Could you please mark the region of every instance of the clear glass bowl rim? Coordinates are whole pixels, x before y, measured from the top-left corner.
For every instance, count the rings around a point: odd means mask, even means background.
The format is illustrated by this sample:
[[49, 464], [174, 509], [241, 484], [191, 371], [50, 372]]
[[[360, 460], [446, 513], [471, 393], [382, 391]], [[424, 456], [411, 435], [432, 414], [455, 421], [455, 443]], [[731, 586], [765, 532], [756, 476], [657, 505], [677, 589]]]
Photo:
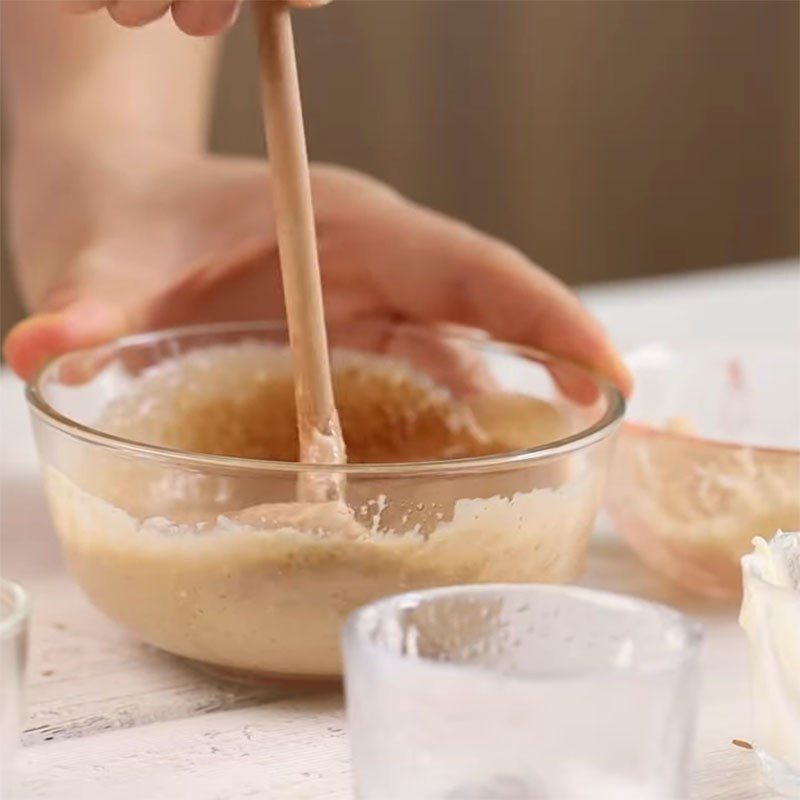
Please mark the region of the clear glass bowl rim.
[[[497, 675], [505, 679], [527, 682], [559, 682], [623, 676], [627, 674], [648, 674], [674, 671], [696, 658], [704, 638], [703, 626], [687, 615], [667, 605], [617, 593], [564, 584], [518, 584], [488, 583], [484, 584], [460, 585], [419, 590], [387, 597], [357, 609], [351, 613], [342, 629], [342, 648], [345, 653], [358, 651], [360, 657], [390, 661], [396, 664], [405, 663], [408, 667], [441, 672], [483, 674]], [[449, 596], [491, 594], [494, 593], [513, 594], [531, 598], [534, 603], [536, 594], [561, 594], [569, 598], [580, 598], [596, 604], [610, 604], [635, 610], [657, 611], [666, 618], [671, 618], [686, 636], [683, 646], [656, 659], [650, 664], [629, 669], [603, 665], [597, 668], [571, 672], [562, 676], [551, 673], [513, 672], [506, 673], [481, 665], [435, 660], [423, 657], [408, 658], [373, 643], [362, 633], [361, 628], [377, 616], [396, 614], [399, 610], [413, 606], [424, 600], [444, 598]]]
[[769, 454], [782, 455], [789, 457], [800, 457], [800, 448], [753, 445], [714, 439], [699, 435], [663, 429], [652, 424], [626, 419], [622, 427], [623, 431], [632, 435], [645, 436], [661, 439], [666, 439], [717, 448], [721, 450], [735, 450]]
[[[800, 448], [765, 445], [754, 445], [713, 438], [699, 434], [671, 430], [632, 417], [624, 420], [623, 431], [633, 435], [687, 442], [728, 451], [735, 450], [800, 457]], [[637, 365], [630, 363], [650, 351], [661, 350], [681, 358], [694, 357], [719, 357], [730, 352], [735, 348], [719, 343], [706, 343], [702, 345], [691, 345], [684, 342], [674, 342], [667, 340], [652, 340], [643, 343], [623, 354], [623, 358], [636, 382]], [[784, 354], [794, 352], [794, 348], [784, 343], [755, 343], [737, 348], [741, 351], [754, 354], [762, 350], [773, 352], [779, 351]]]
[[104, 344], [63, 354], [47, 363], [26, 385], [26, 398], [34, 414], [44, 422], [70, 436], [88, 443], [128, 453], [198, 468], [242, 470], [291, 473], [316, 472], [351, 474], [409, 475], [469, 471], [490, 467], [521, 466], [527, 463], [563, 455], [586, 448], [610, 436], [620, 424], [625, 412], [625, 402], [619, 390], [607, 379], [576, 364], [526, 346], [500, 342], [479, 331], [455, 332], [424, 325], [404, 324], [404, 328], [430, 331], [442, 336], [479, 346], [483, 349], [533, 360], [545, 366], [567, 366], [594, 382], [606, 402], [606, 409], [602, 417], [590, 427], [551, 443], [509, 453], [460, 459], [417, 462], [392, 462], [377, 464], [319, 465], [202, 454], [142, 443], [105, 433], [75, 421], [57, 411], [46, 400], [41, 388], [44, 380], [67, 359], [104, 351], [117, 351], [127, 347], [144, 346], [178, 337], [194, 337], [230, 334], [250, 334], [286, 332], [285, 322], [248, 322], [216, 323], [178, 327], [126, 336]]
[[21, 632], [29, 615], [30, 605], [28, 594], [20, 585], [10, 580], [0, 579], [0, 594], [9, 596], [11, 603], [10, 611], [7, 617], [0, 619], [0, 639], [12, 638]]

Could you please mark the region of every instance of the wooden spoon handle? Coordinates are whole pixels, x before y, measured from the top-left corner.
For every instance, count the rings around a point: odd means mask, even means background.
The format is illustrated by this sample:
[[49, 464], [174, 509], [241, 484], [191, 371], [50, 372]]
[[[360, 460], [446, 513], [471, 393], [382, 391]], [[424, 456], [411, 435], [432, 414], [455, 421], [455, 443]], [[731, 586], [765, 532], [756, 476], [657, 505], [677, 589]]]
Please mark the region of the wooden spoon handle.
[[345, 451], [333, 395], [306, 145], [290, 13], [286, 3], [272, 0], [251, 3], [259, 41], [262, 110], [271, 166], [280, 260], [290, 341], [293, 357], [301, 461], [309, 463], [345, 463]]

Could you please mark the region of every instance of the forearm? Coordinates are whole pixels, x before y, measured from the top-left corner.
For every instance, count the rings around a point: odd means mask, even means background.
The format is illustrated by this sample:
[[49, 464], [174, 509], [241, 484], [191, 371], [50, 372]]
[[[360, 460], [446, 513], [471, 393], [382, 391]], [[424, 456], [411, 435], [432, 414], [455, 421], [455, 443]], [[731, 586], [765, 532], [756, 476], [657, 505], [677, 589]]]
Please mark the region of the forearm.
[[189, 38], [175, 29], [169, 18], [137, 30], [119, 28], [104, 14], [78, 18], [65, 15], [55, 4], [33, 0], [2, 2], [3, 69], [11, 136], [9, 199], [11, 243], [23, 293], [30, 307], [37, 307], [71, 254], [91, 245], [100, 216], [124, 213], [141, 186], [146, 186], [162, 151], [188, 155], [205, 149], [217, 40]]
[[217, 40], [190, 38], [178, 32], [168, 18], [141, 29], [129, 30], [118, 27], [104, 14], [76, 18], [65, 14], [52, 2], [15, 0], [3, 3], [3, 64], [10, 106], [12, 141], [18, 148], [54, 146], [65, 136], [73, 142], [85, 142], [88, 150], [112, 138], [149, 139], [184, 151], [203, 148], [205, 144]]

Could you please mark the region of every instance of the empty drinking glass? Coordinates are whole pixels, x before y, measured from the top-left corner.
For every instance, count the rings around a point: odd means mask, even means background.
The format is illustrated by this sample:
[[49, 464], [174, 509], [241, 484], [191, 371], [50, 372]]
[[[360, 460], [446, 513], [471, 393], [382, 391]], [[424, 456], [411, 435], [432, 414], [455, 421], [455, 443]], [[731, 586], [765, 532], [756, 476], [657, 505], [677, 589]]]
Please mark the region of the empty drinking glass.
[[350, 618], [344, 632], [345, 675], [348, 719], [357, 796], [363, 800], [530, 800], [684, 800], [686, 769], [694, 720], [698, 650], [701, 637], [699, 626], [670, 608], [630, 598], [573, 587], [538, 585], [482, 585], [436, 589], [391, 597], [358, 610]]

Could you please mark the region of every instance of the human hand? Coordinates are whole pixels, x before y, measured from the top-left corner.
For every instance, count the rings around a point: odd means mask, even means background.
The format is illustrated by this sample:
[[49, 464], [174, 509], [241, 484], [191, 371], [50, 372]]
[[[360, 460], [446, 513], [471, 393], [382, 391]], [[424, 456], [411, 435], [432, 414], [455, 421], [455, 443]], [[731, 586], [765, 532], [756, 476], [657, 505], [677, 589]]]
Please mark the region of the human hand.
[[[15, 235], [23, 289], [35, 314], [12, 329], [4, 347], [8, 361], [22, 377], [29, 378], [46, 360], [62, 352], [99, 343], [128, 332], [199, 322], [277, 318], [284, 316], [268, 164], [257, 160], [153, 152], [93, 154], [89, 165], [60, 156], [57, 163], [80, 180], [51, 214], [35, 202], [21, 203]], [[311, 172], [327, 317], [332, 323], [360, 317], [431, 323], [446, 322], [485, 329], [498, 338], [540, 348], [604, 373], [626, 392], [631, 387], [627, 370], [600, 326], [562, 284], [511, 247], [454, 220], [410, 202], [382, 183], [343, 168], [315, 165]], [[39, 169], [58, 185], [66, 185], [66, 178]], [[48, 235], [41, 234], [41, 219], [50, 219]], [[55, 194], [41, 186], [39, 196]]]
[[[70, 13], [82, 14], [104, 9], [119, 24], [125, 27], [140, 27], [160, 18], [170, 12], [179, 29], [190, 35], [203, 36], [218, 34], [228, 28], [236, 19], [242, 0], [61, 0], [63, 8]], [[326, 4], [329, 0], [289, 0], [289, 4], [298, 7], [312, 7]], [[270, 2], [274, 0], [252, 0], [256, 2]]]

